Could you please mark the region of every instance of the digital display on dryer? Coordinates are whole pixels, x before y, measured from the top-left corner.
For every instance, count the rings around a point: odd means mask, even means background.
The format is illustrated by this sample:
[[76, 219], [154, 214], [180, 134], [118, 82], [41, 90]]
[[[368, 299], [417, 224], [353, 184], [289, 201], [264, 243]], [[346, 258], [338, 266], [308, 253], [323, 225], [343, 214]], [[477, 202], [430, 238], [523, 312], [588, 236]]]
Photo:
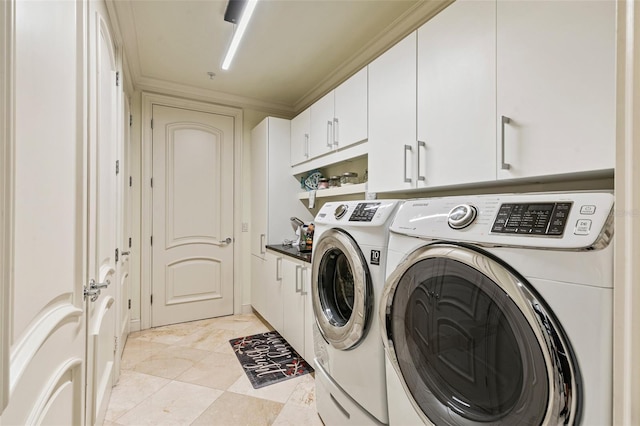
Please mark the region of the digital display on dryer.
[[516, 203], [502, 204], [494, 222], [492, 228], [492, 232], [500, 233], [513, 234], [545, 235], [550, 236], [561, 236], [566, 226], [568, 216], [572, 203], [538, 203], [534, 204]]
[[381, 204], [380, 202], [372, 202], [368, 203], [359, 203], [354, 210], [349, 219], [349, 221], [360, 222], [371, 222], [376, 212]]

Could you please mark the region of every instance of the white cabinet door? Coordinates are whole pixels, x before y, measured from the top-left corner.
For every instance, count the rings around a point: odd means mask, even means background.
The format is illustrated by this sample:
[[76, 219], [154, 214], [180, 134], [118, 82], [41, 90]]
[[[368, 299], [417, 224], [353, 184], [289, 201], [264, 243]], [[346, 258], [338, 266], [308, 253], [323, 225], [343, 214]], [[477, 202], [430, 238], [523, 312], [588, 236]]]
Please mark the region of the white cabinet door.
[[332, 151], [334, 146], [334, 91], [332, 91], [320, 99], [310, 107], [310, 158], [314, 158], [328, 153]]
[[304, 305], [304, 354], [301, 354], [307, 362], [315, 369], [314, 339], [315, 317], [312, 304], [311, 279], [311, 267], [307, 263], [303, 268], [302, 275], [303, 273], [303, 281], [302, 292], [305, 300]]
[[310, 107], [291, 120], [291, 134], [290, 157], [290, 162], [291, 166], [299, 164], [309, 159], [310, 139]]
[[414, 32], [401, 41], [369, 65], [369, 153], [368, 157], [369, 177], [369, 192], [378, 192], [409, 189], [416, 187], [417, 169], [416, 108], [416, 33]]
[[251, 160], [251, 187], [252, 191], [251, 204], [251, 254], [262, 257], [265, 257], [265, 247], [267, 235], [268, 209], [267, 199], [269, 178], [268, 177], [268, 120], [264, 120], [252, 130], [251, 137], [251, 146], [250, 150]]
[[264, 283], [266, 304], [264, 317], [271, 325], [275, 329], [279, 331], [283, 329], [283, 319], [282, 270], [283, 257], [267, 251], [266, 258], [266, 269], [265, 274], [261, 277]]
[[495, 160], [496, 131], [494, 123], [496, 99], [495, 48], [496, 2], [457, 0], [418, 30], [417, 123], [420, 154], [420, 165], [418, 187], [428, 187], [496, 180]]
[[303, 287], [309, 288], [309, 283], [305, 283], [304, 265], [300, 262], [283, 259], [282, 264], [283, 284], [282, 288], [283, 300], [284, 305], [282, 335], [300, 355], [304, 357], [305, 343], [305, 328], [304, 324], [305, 300], [303, 293]]
[[264, 284], [264, 278], [267, 273], [266, 259], [251, 254], [251, 304], [253, 308], [265, 318], [266, 298], [266, 288]]
[[504, 179], [569, 173], [614, 168], [615, 117], [615, 15], [616, 1], [499, 1], [497, 5], [497, 86], [498, 177]]
[[340, 149], [367, 139], [368, 108], [367, 101], [367, 68], [365, 67], [335, 89], [335, 114], [333, 127], [334, 147]]

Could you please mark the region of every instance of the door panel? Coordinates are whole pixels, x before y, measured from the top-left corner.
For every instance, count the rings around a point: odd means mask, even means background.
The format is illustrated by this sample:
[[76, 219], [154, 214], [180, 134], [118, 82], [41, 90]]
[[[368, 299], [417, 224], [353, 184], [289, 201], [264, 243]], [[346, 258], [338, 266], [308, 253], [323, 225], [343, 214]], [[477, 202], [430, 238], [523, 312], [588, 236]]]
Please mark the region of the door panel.
[[130, 263], [131, 247], [130, 238], [132, 234], [131, 230], [132, 216], [132, 188], [130, 184], [130, 151], [129, 100], [126, 96], [122, 96], [123, 101], [121, 104], [123, 113], [120, 121], [122, 138], [119, 147], [119, 173], [117, 177], [118, 199], [118, 226], [119, 260], [117, 265], [118, 301], [117, 307], [119, 314], [116, 322], [118, 343], [115, 359], [115, 382], [119, 378], [121, 358], [130, 328], [130, 301], [131, 296], [130, 285]]
[[9, 178], [12, 193], [7, 210], [13, 213], [12, 233], [7, 258], [10, 262], [9, 301], [0, 311], [0, 319], [9, 347], [7, 387], [7, 405], [0, 418], [0, 424], [83, 424], [86, 326], [82, 290], [85, 277], [86, 207], [86, 138], [86, 128], [83, 113], [85, 93], [85, 53], [84, 34], [86, 3], [82, 1], [37, 2], [10, 0], [11, 19], [2, 19], [0, 26], [15, 38], [6, 51], [0, 51], [10, 62], [14, 77], [7, 85], [13, 96], [13, 120], [0, 117], [10, 128], [7, 148], [12, 147], [9, 174], [2, 165], [2, 180]]
[[229, 314], [233, 313], [233, 207], [233, 131], [234, 121], [233, 117], [154, 105], [153, 110], [153, 285], [152, 325], [156, 326]]
[[96, 300], [87, 299], [88, 323], [87, 358], [87, 423], [101, 423], [104, 419], [111, 390], [115, 376], [115, 348], [118, 289], [116, 250], [118, 246], [117, 235], [117, 213], [118, 209], [116, 163], [118, 152], [119, 89], [116, 84], [117, 60], [115, 46], [105, 17], [106, 13], [95, 3], [91, 3], [91, 14], [90, 38], [93, 52], [90, 64], [92, 68], [90, 75], [95, 79], [92, 85], [91, 99], [96, 111], [91, 115], [90, 164], [90, 181], [91, 201], [89, 215], [89, 276], [104, 287]]

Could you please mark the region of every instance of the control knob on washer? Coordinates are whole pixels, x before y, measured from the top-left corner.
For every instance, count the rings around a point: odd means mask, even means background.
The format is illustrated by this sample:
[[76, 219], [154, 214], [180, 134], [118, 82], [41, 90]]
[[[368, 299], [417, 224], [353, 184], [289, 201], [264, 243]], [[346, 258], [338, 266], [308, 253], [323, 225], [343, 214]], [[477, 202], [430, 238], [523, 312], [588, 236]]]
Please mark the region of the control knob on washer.
[[470, 225], [475, 219], [477, 215], [477, 209], [473, 206], [469, 204], [463, 204], [455, 206], [449, 213], [447, 221], [450, 227], [454, 229], [462, 229]]
[[348, 206], [345, 204], [341, 204], [336, 208], [334, 212], [334, 216], [336, 219], [340, 219], [346, 214], [348, 210]]

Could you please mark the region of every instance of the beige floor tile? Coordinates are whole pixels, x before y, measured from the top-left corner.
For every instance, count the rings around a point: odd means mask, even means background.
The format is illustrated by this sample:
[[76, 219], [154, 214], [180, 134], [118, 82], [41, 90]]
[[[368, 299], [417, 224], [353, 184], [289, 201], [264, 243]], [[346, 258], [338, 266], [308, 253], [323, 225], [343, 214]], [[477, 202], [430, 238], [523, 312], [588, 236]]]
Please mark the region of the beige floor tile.
[[147, 340], [143, 340], [130, 336], [127, 340], [121, 362], [121, 369], [133, 369], [135, 365], [142, 361], [163, 350], [169, 348], [169, 345], [159, 343], [155, 343]]
[[174, 345], [209, 351], [219, 351], [224, 350], [223, 345], [231, 346], [228, 341], [239, 336], [240, 333], [236, 331], [223, 329], [203, 329], [183, 338]]
[[305, 408], [316, 410], [315, 383], [314, 377], [310, 374], [306, 374], [300, 378], [299, 382], [286, 403], [288, 405], [294, 405]]
[[[265, 325], [255, 314], [244, 314], [240, 315], [236, 315], [214, 318], [208, 326], [208, 328], [219, 329], [224, 329], [239, 332], [251, 327], [265, 327]], [[242, 334], [236, 333], [239, 337]]]
[[211, 352], [209, 355], [177, 377], [176, 380], [209, 387], [222, 390], [226, 390], [230, 386], [242, 375], [245, 373], [234, 353], [223, 353]]
[[131, 409], [169, 383], [170, 380], [133, 371], [123, 370], [121, 374], [117, 385], [113, 388], [106, 415], [107, 420], [114, 421]]
[[225, 392], [197, 419], [192, 424], [192, 426], [203, 425], [246, 426], [244, 425], [259, 426], [268, 426], [272, 424], [282, 409], [283, 404], [276, 402], [258, 398], [238, 394], [231, 392]]
[[228, 388], [228, 391], [260, 398], [271, 400], [277, 402], [284, 403], [288, 400], [299, 383], [303, 380], [305, 380], [305, 376], [301, 376], [297, 378], [290, 379], [274, 384], [258, 389], [254, 389], [246, 375], [244, 373], [235, 383]]
[[118, 423], [125, 425], [161, 425], [165, 426], [176, 425], [189, 425], [205, 411], [223, 392], [215, 389], [179, 382], [171, 382], [121, 417], [117, 419]]
[[133, 370], [138, 372], [157, 376], [172, 379], [180, 375], [206, 357], [209, 353], [205, 351], [186, 347], [172, 346], [154, 354], [150, 357], [134, 366]]
[[301, 407], [293, 404], [286, 404], [283, 408], [273, 424], [273, 426], [297, 426], [301, 425], [310, 426], [323, 426], [323, 424], [315, 409]]
[[144, 330], [135, 334], [134, 338], [151, 342], [162, 343], [172, 345], [192, 334], [207, 328], [213, 319], [208, 319], [206, 320], [196, 321], [181, 323]]

